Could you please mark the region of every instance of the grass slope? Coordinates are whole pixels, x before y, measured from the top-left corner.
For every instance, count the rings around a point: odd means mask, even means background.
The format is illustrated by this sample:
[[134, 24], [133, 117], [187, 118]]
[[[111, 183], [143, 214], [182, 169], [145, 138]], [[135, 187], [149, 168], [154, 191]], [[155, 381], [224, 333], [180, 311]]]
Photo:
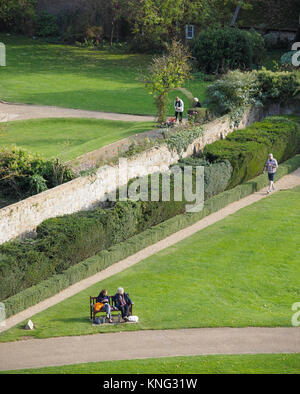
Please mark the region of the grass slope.
[[73, 159], [83, 154], [102, 147], [129, 136], [155, 128], [154, 122], [131, 122], [104, 120], [80, 118], [62, 118], [54, 119], [50, 118], [48, 119], [42, 119], [7, 122], [4, 126], [4, 131], [0, 138], [0, 147], [4, 145], [16, 145], [20, 147], [28, 149], [31, 153], [38, 153], [45, 158], [59, 157], [65, 161]]
[[119, 361], [111, 361], [92, 363], [88, 363], [36, 369], [32, 369], [4, 372], [12, 374], [101, 374], [183, 374], [285, 374], [299, 374], [300, 354], [258, 354], [254, 355], [220, 355], [208, 356], [176, 357], [162, 358]]
[[[155, 115], [156, 111], [152, 97], [138, 79], [151, 60], [150, 55], [129, 54], [107, 51], [102, 51], [63, 45], [48, 44], [40, 40], [34, 40], [22, 37], [8, 36], [1, 34], [0, 41], [6, 45], [7, 57], [7, 67], [0, 67], [0, 83], [1, 99], [14, 102], [38, 104], [112, 112]], [[194, 80], [186, 83], [185, 87], [202, 101], [204, 97], [206, 83]], [[173, 100], [177, 94], [173, 91], [170, 95], [169, 111], [173, 115]]]
[[[300, 187], [292, 190], [279, 192], [264, 199], [205, 229], [173, 246], [114, 276], [105, 280], [38, 314], [32, 318], [37, 327], [34, 331], [27, 332], [21, 329], [22, 324], [1, 334], [0, 341], [15, 340], [25, 336], [41, 338], [70, 335], [78, 335], [112, 331], [147, 329], [170, 329], [196, 327], [210, 327], [229, 326], [233, 327], [256, 326], [290, 326], [292, 314], [291, 305], [300, 300], [300, 268], [299, 261], [300, 239]], [[102, 288], [106, 288], [112, 295], [121, 284], [128, 291], [135, 302], [134, 313], [141, 317], [138, 325], [92, 326], [89, 320], [89, 295], [97, 295]]]

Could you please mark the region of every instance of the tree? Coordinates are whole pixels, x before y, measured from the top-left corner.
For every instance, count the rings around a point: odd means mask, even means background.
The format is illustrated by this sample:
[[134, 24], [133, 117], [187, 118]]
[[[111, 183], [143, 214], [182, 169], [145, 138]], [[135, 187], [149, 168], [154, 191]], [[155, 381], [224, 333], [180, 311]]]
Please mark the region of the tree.
[[173, 41], [169, 47], [167, 53], [159, 57], [154, 57], [148, 68], [148, 73], [144, 77], [145, 86], [154, 97], [158, 112], [157, 116], [159, 124], [165, 122], [166, 118], [166, 105], [168, 92], [173, 89], [180, 88], [186, 79], [190, 78], [190, 74], [191, 70], [189, 62], [190, 54], [186, 48], [182, 44], [177, 41]]

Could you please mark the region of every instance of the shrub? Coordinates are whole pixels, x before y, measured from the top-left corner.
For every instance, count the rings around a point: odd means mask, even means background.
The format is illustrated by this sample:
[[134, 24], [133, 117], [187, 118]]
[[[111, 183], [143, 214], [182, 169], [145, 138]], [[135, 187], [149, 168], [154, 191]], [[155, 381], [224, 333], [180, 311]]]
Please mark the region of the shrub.
[[10, 1], [4, 0], [0, 1], [0, 30], [7, 32], [11, 32], [31, 35], [34, 33], [36, 18], [36, 14], [35, 7], [38, 0], [8, 0]]
[[209, 116], [208, 112], [206, 108], [199, 108], [195, 107], [197, 108], [191, 108], [187, 110], [187, 113], [190, 121], [194, 122], [192, 123], [197, 123], [202, 124], [206, 122], [209, 118]]
[[227, 187], [231, 178], [233, 169], [232, 166], [228, 160], [222, 161], [224, 162], [211, 163], [207, 161], [203, 158], [195, 157], [188, 157], [180, 160], [178, 164], [180, 167], [189, 166], [195, 167], [198, 166], [204, 166], [204, 196], [205, 200], [206, 200], [224, 191]]
[[217, 74], [221, 73], [225, 73], [229, 70], [240, 69], [249, 69], [256, 65], [261, 65], [264, 54], [264, 41], [262, 37], [253, 30], [249, 32], [234, 28], [210, 28], [199, 33], [192, 46], [192, 50], [193, 56], [197, 59], [199, 70], [209, 74], [213, 73]]
[[113, 246], [165, 220], [184, 212], [184, 202], [140, 202], [127, 201], [117, 203], [113, 209], [104, 209], [98, 208], [88, 211], [84, 211], [47, 220], [37, 227], [37, 240], [13, 241], [0, 245], [0, 299], [2, 300], [33, 285], [37, 284], [53, 275], [62, 273], [63, 271], [85, 259]]
[[148, 32], [148, 31], [143, 34], [135, 34], [129, 45], [129, 49], [131, 52], [138, 53], [159, 54], [167, 50], [168, 45], [168, 41], [167, 37], [162, 34], [155, 32]]
[[252, 72], [242, 72], [238, 70], [230, 72], [212, 84], [208, 86], [207, 91], [209, 102], [208, 106], [211, 111], [219, 115], [223, 115], [230, 112], [244, 112], [246, 106], [253, 104], [257, 105], [261, 103], [258, 100], [260, 93], [256, 74]]
[[250, 105], [260, 106], [274, 102], [283, 103], [292, 98], [299, 87], [299, 82], [295, 73], [287, 72], [274, 72], [263, 69], [259, 71], [246, 72], [234, 71], [230, 72], [212, 84], [208, 86], [207, 90], [208, 98], [208, 107], [215, 115], [223, 115], [229, 112], [235, 125], [238, 125], [241, 118], [247, 106]]
[[74, 174], [68, 167], [56, 160], [50, 160], [46, 161], [37, 155], [33, 155], [23, 149], [20, 149], [16, 147], [8, 148], [0, 148], [0, 185], [1, 193], [5, 196], [10, 196], [17, 197], [21, 199], [53, 187], [70, 180], [74, 178]]
[[59, 34], [57, 22], [57, 18], [56, 16], [45, 11], [43, 11], [38, 15], [37, 19], [36, 28], [36, 35], [40, 37], [50, 37], [55, 36]]
[[261, 101], [265, 104], [271, 102], [285, 103], [289, 99], [293, 96], [299, 87], [298, 79], [296, 73], [286, 72], [288, 71], [278, 72], [274, 72], [264, 69], [263, 70], [253, 72], [256, 74], [259, 86], [260, 94]]
[[285, 117], [271, 117], [264, 120], [264, 121], [255, 123], [244, 130], [237, 130], [233, 132], [224, 140], [218, 141], [206, 146], [204, 150], [204, 154], [207, 160], [214, 162], [229, 160], [233, 168], [233, 173], [228, 187], [231, 188], [256, 176], [262, 172], [268, 153], [272, 152], [279, 162], [286, 160], [300, 151], [300, 123]]

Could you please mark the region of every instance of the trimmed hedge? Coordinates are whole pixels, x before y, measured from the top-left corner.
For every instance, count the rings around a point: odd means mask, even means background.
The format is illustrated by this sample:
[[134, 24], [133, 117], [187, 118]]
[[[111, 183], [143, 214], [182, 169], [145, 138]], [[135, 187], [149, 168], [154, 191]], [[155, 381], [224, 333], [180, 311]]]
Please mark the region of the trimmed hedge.
[[[170, 235], [193, 224], [206, 216], [223, 208], [229, 204], [238, 200], [259, 190], [268, 184], [268, 179], [266, 175], [260, 175], [254, 179], [225, 192], [213, 197], [205, 202], [204, 209], [196, 213], [186, 213], [176, 216], [141, 233], [132, 237], [126, 241], [102, 251], [96, 255], [69, 268], [62, 273], [29, 288], [5, 300], [6, 313], [7, 317], [11, 316], [56, 294], [71, 285], [92, 275], [148, 246], [153, 244]], [[300, 166], [300, 154], [280, 165], [277, 172], [277, 179], [294, 171]]]
[[220, 140], [206, 146], [204, 150], [205, 158], [211, 162], [216, 162], [229, 160], [233, 168], [233, 173], [228, 187], [231, 188], [248, 180], [253, 178], [262, 172], [268, 153], [272, 152], [279, 163], [286, 160], [300, 152], [300, 123], [299, 118], [293, 117], [270, 117], [258, 122], [243, 130], [237, 130], [233, 132], [224, 140]]
[[261, 35], [253, 30], [246, 31], [236, 28], [227, 27], [223, 28], [219, 27], [214, 27], [201, 31], [192, 44], [192, 52], [193, 56], [197, 61], [199, 70], [207, 74], [214, 74], [225, 73], [229, 70], [240, 69], [249, 69], [262, 64], [265, 52], [264, 40]]
[[215, 163], [211, 163], [200, 157], [188, 157], [180, 160], [175, 166], [179, 166], [183, 168], [185, 166], [190, 166], [195, 167], [200, 166], [204, 166], [204, 199], [206, 200], [226, 190], [232, 175], [233, 169], [231, 163], [227, 160], [220, 162]]
[[184, 212], [185, 208], [185, 201], [179, 202], [126, 201], [118, 203], [111, 209], [98, 208], [88, 211], [83, 211], [46, 220], [37, 229], [37, 240], [13, 241], [0, 245], [0, 300], [3, 300], [27, 288], [39, 283], [53, 275], [60, 273], [83, 260], [127, 239], [165, 220]]

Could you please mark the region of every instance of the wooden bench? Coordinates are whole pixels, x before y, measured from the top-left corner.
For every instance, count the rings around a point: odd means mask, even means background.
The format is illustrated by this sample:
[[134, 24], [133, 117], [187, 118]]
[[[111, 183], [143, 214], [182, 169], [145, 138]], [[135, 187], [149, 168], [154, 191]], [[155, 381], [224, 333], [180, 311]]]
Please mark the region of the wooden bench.
[[[96, 314], [102, 314], [106, 316], [106, 312], [105, 311], [101, 311], [95, 312], [94, 310], [94, 306], [97, 302], [97, 297], [94, 297], [90, 296], [90, 318], [93, 322], [95, 320]], [[115, 301], [114, 296], [109, 296], [107, 297], [109, 300], [109, 304], [111, 307], [111, 315], [114, 316], [118, 316], [118, 322], [122, 321], [121, 320], [121, 311], [117, 309], [115, 305]], [[129, 310], [129, 314], [132, 315], [132, 305], [130, 305]]]

